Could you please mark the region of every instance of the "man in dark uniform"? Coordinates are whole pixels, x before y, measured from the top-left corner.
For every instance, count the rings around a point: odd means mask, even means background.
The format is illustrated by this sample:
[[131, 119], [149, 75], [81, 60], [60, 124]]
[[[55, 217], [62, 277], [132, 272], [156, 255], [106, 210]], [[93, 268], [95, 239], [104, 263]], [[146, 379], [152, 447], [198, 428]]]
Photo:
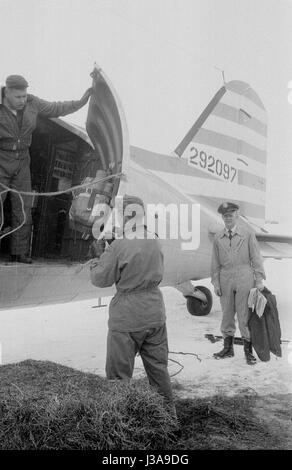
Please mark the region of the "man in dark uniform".
[[251, 288], [256, 287], [261, 290], [264, 288], [263, 281], [265, 278], [265, 273], [261, 256], [256, 238], [253, 232], [249, 231], [239, 221], [238, 213], [239, 205], [229, 202], [225, 202], [219, 206], [218, 211], [222, 216], [225, 226], [226, 227], [215, 236], [213, 247], [211, 271], [211, 279], [216, 295], [220, 296], [220, 301], [223, 315], [221, 326], [221, 330], [224, 341], [224, 345], [223, 350], [213, 355], [217, 359], [222, 359], [234, 356], [233, 344], [233, 340], [235, 332], [235, 313], [237, 313], [239, 327], [244, 343], [244, 351], [247, 364], [252, 365], [256, 363], [256, 360], [252, 353], [252, 348], [250, 332], [248, 325], [249, 316], [248, 303], [248, 297]]
[[[2, 91], [0, 106], [0, 192], [6, 191], [2, 184], [18, 191], [31, 192], [30, 159], [29, 148], [31, 144], [32, 134], [36, 126], [37, 116], [56, 117], [68, 115], [78, 110], [86, 104], [92, 92], [90, 87], [79, 101], [49, 102], [27, 93], [28, 82], [21, 75], [12, 75], [6, 78], [6, 85]], [[31, 259], [28, 257], [31, 229], [31, 197], [22, 195], [23, 205], [19, 195], [11, 191], [12, 221], [12, 229], [21, 226], [12, 233], [11, 250], [11, 261], [31, 263]], [[2, 203], [3, 205], [7, 192], [2, 194]], [[0, 229], [3, 223], [0, 210]]]

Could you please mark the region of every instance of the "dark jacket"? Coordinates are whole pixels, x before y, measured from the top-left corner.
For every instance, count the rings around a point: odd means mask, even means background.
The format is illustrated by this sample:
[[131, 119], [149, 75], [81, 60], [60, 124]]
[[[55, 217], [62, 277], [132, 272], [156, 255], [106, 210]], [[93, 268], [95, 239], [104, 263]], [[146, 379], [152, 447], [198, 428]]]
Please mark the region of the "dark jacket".
[[54, 117], [64, 116], [74, 112], [81, 108], [85, 104], [81, 100], [75, 101], [53, 102], [49, 102], [29, 94], [23, 112], [22, 121], [22, 125], [19, 127], [17, 119], [9, 109], [4, 105], [0, 103], [0, 159], [15, 158], [27, 158], [29, 146], [31, 145], [32, 133], [36, 126], [37, 116]]
[[267, 298], [267, 303], [263, 315], [259, 318], [255, 311], [250, 314], [249, 324], [252, 344], [260, 360], [265, 361], [270, 361], [270, 352], [281, 358], [281, 332], [276, 301], [276, 297], [266, 288], [260, 292]]

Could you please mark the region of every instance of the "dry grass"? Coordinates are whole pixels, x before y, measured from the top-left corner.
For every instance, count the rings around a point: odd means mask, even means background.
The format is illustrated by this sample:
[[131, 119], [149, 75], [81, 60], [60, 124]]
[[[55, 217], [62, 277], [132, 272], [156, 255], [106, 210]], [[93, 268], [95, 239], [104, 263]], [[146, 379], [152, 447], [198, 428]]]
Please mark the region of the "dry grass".
[[177, 411], [181, 422], [182, 434], [179, 442], [175, 448], [193, 450], [201, 449], [210, 450], [231, 450], [266, 449], [278, 449], [281, 445], [279, 439], [269, 431], [266, 424], [255, 417], [252, 409], [256, 398], [252, 396], [239, 396], [233, 397], [215, 396], [211, 398], [179, 400], [177, 404]]
[[255, 419], [250, 411], [254, 397], [215, 397], [211, 399], [176, 400], [177, 411], [181, 426], [180, 436], [174, 430], [174, 422], [163, 406], [161, 397], [150, 388], [146, 380], [138, 380], [127, 383], [120, 381], [109, 381], [96, 375], [85, 373], [53, 363], [29, 360], [16, 364], [0, 366], [0, 449], [97, 449], [101, 450], [190, 449], [236, 449], [279, 448], [279, 441], [269, 433], [264, 424]]

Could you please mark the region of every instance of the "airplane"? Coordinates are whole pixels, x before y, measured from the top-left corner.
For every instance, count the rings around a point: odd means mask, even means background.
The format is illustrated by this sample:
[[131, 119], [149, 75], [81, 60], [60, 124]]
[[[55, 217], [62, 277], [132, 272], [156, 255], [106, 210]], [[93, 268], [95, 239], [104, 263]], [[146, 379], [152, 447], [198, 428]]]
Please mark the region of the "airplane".
[[[264, 228], [267, 154], [267, 113], [259, 96], [246, 82], [235, 80], [226, 83], [219, 89], [171, 155], [159, 154], [130, 145], [125, 115], [119, 97], [109, 79], [101, 68], [95, 65], [92, 75], [93, 93], [89, 102], [86, 129], [60, 118], [45, 119], [39, 116], [30, 151], [33, 195], [32, 200], [33, 225], [30, 252], [33, 259], [32, 265], [9, 262], [10, 209], [8, 196], [4, 205], [4, 222], [0, 236], [0, 309], [5, 309], [53, 304], [114, 295], [115, 287], [98, 289], [90, 283], [88, 253], [92, 237], [88, 228], [95, 219], [92, 212], [97, 201], [111, 203], [115, 198], [127, 194], [139, 196], [147, 204], [200, 206], [195, 228], [189, 219], [185, 223], [198, 232], [200, 242], [196, 249], [182, 249], [183, 238], [180, 234], [176, 239], [161, 235], [160, 214], [155, 214], [157, 221], [156, 229], [164, 254], [165, 270], [161, 286], [174, 286], [186, 297], [187, 310], [193, 315], [207, 315], [212, 309], [212, 293], [204, 286], [194, 286], [193, 282], [209, 277], [213, 237], [224, 225], [216, 209], [222, 201], [239, 203], [241, 223], [256, 234], [263, 257], [281, 258], [292, 256], [292, 237], [271, 234]], [[78, 219], [77, 204], [88, 214], [89, 226], [85, 227]], [[171, 218], [166, 212], [163, 216], [169, 233]], [[107, 217], [99, 221], [100, 230]]]

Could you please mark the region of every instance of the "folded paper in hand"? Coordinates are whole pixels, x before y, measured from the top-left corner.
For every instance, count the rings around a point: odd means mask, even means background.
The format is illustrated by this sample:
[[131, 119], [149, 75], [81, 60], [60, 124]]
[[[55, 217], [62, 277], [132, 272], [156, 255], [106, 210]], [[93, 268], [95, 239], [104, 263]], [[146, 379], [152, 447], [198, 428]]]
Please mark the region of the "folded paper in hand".
[[253, 312], [255, 308], [255, 310], [257, 315], [260, 317], [263, 315], [264, 311], [267, 301], [266, 297], [261, 293], [259, 289], [253, 287], [250, 291], [248, 299], [248, 307], [252, 309]]

